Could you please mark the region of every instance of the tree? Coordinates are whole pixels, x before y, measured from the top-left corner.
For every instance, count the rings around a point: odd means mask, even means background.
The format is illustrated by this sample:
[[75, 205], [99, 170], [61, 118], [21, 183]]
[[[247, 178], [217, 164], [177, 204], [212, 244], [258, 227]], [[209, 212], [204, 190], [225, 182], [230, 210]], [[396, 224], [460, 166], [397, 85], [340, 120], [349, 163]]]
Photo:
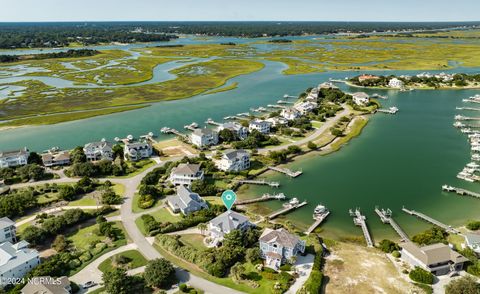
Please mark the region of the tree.
[[434, 226], [434, 227], [416, 235], [412, 237], [412, 241], [421, 245], [428, 245], [436, 243], [447, 243], [446, 239], [448, 235], [448, 233], [444, 230], [438, 227]]
[[52, 244], [52, 246], [57, 252], [61, 252], [65, 251], [68, 247], [68, 243], [64, 235], [57, 235], [55, 239]]
[[65, 185], [60, 187], [59, 197], [64, 200], [69, 201], [70, 201], [74, 200], [76, 196], [76, 192], [74, 188], [72, 186], [68, 185]]
[[453, 280], [448, 284], [445, 287], [445, 294], [479, 294], [480, 292], [480, 284], [476, 283], [476, 282], [473, 278], [469, 276], [465, 276], [458, 279]]
[[257, 247], [253, 247], [255, 248], [248, 248], [246, 251], [246, 257], [245, 255], [246, 260], [250, 262], [250, 263], [254, 263], [259, 260], [260, 260], [261, 256], [261, 252], [259, 248]]
[[231, 267], [231, 268], [230, 272], [234, 280], [239, 281], [241, 281], [245, 272], [245, 268], [242, 263], [238, 262]]
[[318, 148], [316, 144], [311, 141], [310, 140], [307, 144], [307, 147], [311, 150], [316, 150]]
[[118, 144], [116, 144], [112, 147], [113, 157], [114, 159], [119, 158], [122, 160], [123, 160], [123, 152], [124, 150], [122, 146]]
[[228, 129], [222, 129], [218, 134], [219, 137], [222, 142], [232, 142], [236, 140], [236, 135], [232, 130]]
[[379, 249], [386, 253], [390, 253], [396, 250], [400, 250], [400, 247], [394, 242], [390, 240], [386, 239], [383, 239], [379, 244]]
[[433, 284], [434, 278], [433, 274], [417, 266], [417, 267], [414, 268], [414, 270], [410, 271], [409, 275], [410, 279], [416, 282], [417, 282], [425, 284]]
[[41, 157], [38, 153], [34, 152], [30, 152], [29, 157], [28, 155], [27, 163], [30, 164], [36, 164], [40, 165], [43, 164], [42, 158]]
[[470, 222], [466, 225], [467, 229], [472, 230], [479, 230], [480, 228], [480, 221], [472, 221]]
[[206, 223], [201, 223], [197, 225], [197, 227], [202, 235], [204, 234], [208, 227]]
[[111, 189], [108, 189], [104, 191], [101, 196], [101, 200], [102, 204], [112, 205], [121, 203], [122, 202], [122, 198], [118, 195]]
[[34, 246], [40, 244], [45, 240], [46, 236], [46, 232], [42, 229], [38, 227], [34, 226], [28, 226], [22, 233], [22, 238], [26, 241]]
[[133, 293], [134, 287], [133, 282], [131, 277], [127, 276], [125, 269], [121, 268], [114, 268], [113, 270], [103, 273], [102, 278], [104, 283], [104, 287], [106, 292], [112, 294], [128, 294]]
[[163, 258], [152, 260], [147, 263], [144, 274], [144, 277], [147, 285], [151, 287], [164, 288], [169, 286], [176, 282], [175, 275], [175, 270], [172, 264], [167, 260]]
[[78, 146], [72, 151], [70, 155], [71, 159], [71, 162], [75, 164], [76, 163], [81, 163], [86, 162], [87, 159], [82, 147]]

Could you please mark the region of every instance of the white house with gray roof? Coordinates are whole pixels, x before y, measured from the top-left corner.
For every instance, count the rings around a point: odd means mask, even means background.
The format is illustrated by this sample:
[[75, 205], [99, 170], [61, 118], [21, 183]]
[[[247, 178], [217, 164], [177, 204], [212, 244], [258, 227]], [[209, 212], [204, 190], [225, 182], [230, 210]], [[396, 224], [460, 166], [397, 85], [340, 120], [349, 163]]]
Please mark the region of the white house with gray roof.
[[368, 104], [369, 102], [369, 95], [364, 92], [357, 92], [352, 94], [353, 100], [353, 102], [357, 105], [364, 106]]
[[241, 214], [231, 210], [228, 210], [210, 221], [208, 225], [209, 235], [213, 239], [212, 243], [215, 244], [222, 241], [224, 237], [224, 235], [229, 233], [234, 230], [243, 230], [249, 227], [254, 226], [247, 217]]
[[191, 143], [196, 146], [200, 148], [204, 148], [210, 146], [218, 144], [218, 132], [214, 130], [206, 128], [202, 128], [204, 129], [195, 129], [190, 136]]
[[253, 130], [257, 130], [259, 132], [263, 134], [269, 134], [270, 132], [271, 123], [267, 121], [259, 119], [255, 119], [249, 122], [249, 131], [252, 132]]
[[170, 175], [168, 179], [173, 185], [183, 185], [190, 186], [193, 181], [200, 180], [204, 180], [204, 173], [201, 169], [199, 164], [193, 164], [181, 163], [176, 167], [172, 169]]
[[480, 255], [480, 234], [476, 233], [469, 233], [465, 234], [465, 246], [473, 250], [476, 254]]
[[295, 109], [303, 115], [305, 115], [311, 112], [316, 108], [318, 107], [318, 103], [309, 101], [307, 101], [298, 104], [294, 106]]
[[0, 245], [0, 281], [3, 283], [7, 283], [17, 278], [21, 278], [23, 277], [34, 268], [40, 264], [40, 259], [39, 254], [37, 250], [28, 248], [29, 243], [25, 241], [20, 241], [20, 242], [13, 244], [9, 242], [5, 242]]
[[7, 242], [15, 243], [17, 239], [16, 238], [16, 227], [15, 222], [10, 219], [7, 217], [3, 217], [1, 218], [0, 219], [0, 243]]
[[146, 141], [142, 142], [127, 142], [124, 147], [124, 155], [125, 159], [133, 161], [137, 161], [142, 159], [149, 158], [153, 153], [152, 147], [150, 143]]
[[18, 166], [25, 165], [28, 163], [29, 151], [25, 146], [23, 149], [7, 151], [0, 151], [0, 168], [13, 167]]
[[280, 114], [280, 115], [288, 121], [294, 120], [300, 117], [301, 117], [301, 113], [296, 109], [291, 107], [288, 107], [283, 109], [282, 110]]
[[399, 244], [402, 248], [401, 253], [401, 258], [413, 267], [418, 266], [430, 272], [435, 275], [444, 275], [454, 271], [459, 271], [463, 269], [463, 264], [469, 260], [464, 256], [452, 249], [447, 245], [440, 243], [420, 247], [410, 241]]
[[250, 156], [248, 152], [242, 149], [236, 150], [226, 150], [222, 155], [221, 159], [215, 162], [217, 168], [223, 171], [232, 171], [236, 172], [248, 169], [250, 166]]
[[219, 132], [225, 129], [228, 129], [232, 131], [237, 137], [238, 138], [242, 140], [246, 138], [248, 135], [248, 129], [237, 122], [226, 122], [217, 127], [217, 131]]
[[299, 254], [303, 254], [305, 250], [305, 241], [300, 239], [295, 235], [282, 228], [275, 230], [266, 228], [259, 239], [259, 244], [262, 258], [266, 260], [265, 265], [276, 270], [283, 264]]
[[185, 215], [187, 215], [191, 213], [199, 210], [208, 208], [207, 204], [198, 194], [193, 192], [184, 186], [182, 185], [177, 187], [177, 191], [176, 195], [167, 197], [167, 203], [174, 213], [180, 212]]
[[109, 142], [108, 142], [104, 140], [97, 142], [93, 142], [85, 144], [83, 150], [85, 154], [88, 161], [109, 160], [113, 160], [113, 151], [112, 149], [113, 145]]

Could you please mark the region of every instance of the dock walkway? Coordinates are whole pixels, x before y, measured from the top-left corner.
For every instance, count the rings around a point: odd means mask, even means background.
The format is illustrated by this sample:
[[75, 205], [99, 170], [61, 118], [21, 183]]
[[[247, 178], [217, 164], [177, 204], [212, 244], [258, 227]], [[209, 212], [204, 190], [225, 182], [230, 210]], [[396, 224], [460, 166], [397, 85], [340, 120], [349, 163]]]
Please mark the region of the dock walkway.
[[403, 230], [394, 220], [391, 216], [392, 213], [390, 209], [384, 210], [385, 209], [380, 209], [376, 206], [375, 211], [379, 217], [380, 217], [382, 222], [386, 224], [390, 224], [395, 231], [400, 237], [402, 241], [409, 241], [409, 237], [408, 236]]
[[249, 184], [262, 185], [266, 185], [272, 187], [279, 187], [280, 185], [280, 183], [278, 182], [271, 182], [263, 180], [241, 180], [237, 182], [241, 184]]
[[268, 166], [268, 169], [282, 173], [287, 175], [293, 178], [300, 176], [303, 172], [301, 171], [291, 171], [290, 169], [273, 166]]
[[326, 211], [328, 212], [322, 214], [315, 218], [315, 222], [309, 227], [305, 233], [306, 234], [308, 235], [314, 231], [327, 217], [330, 213], [330, 211]]
[[464, 196], [471, 196], [476, 198], [480, 198], [480, 193], [478, 193], [464, 189], [460, 188], [452, 187], [454, 186], [443, 185], [442, 188], [442, 190], [449, 192], [453, 192], [459, 195]]
[[307, 200], [303, 202], [296, 205], [291, 205], [289, 206], [276, 211], [267, 216], [267, 218], [271, 220], [279, 216], [280, 215], [287, 213], [291, 211], [299, 208], [307, 204]]
[[365, 216], [361, 214], [360, 209], [356, 208], [354, 212], [351, 208], [349, 211], [349, 214], [354, 217], [353, 220], [355, 225], [361, 227], [363, 234], [367, 244], [367, 247], [374, 247], [373, 241], [369, 232], [368, 228], [366, 224], [366, 218]]
[[285, 200], [286, 198], [286, 196], [282, 193], [278, 193], [280, 194], [269, 195], [271, 194], [263, 194], [261, 197], [250, 199], [238, 201], [235, 202], [235, 205], [244, 205], [258, 202], [262, 202], [270, 200]]
[[403, 207], [402, 210], [403, 211], [408, 214], [415, 216], [424, 220], [434, 225], [444, 229], [446, 231], [450, 233], [458, 234], [460, 232], [448, 225], [442, 223], [420, 212], [418, 212], [414, 210], [408, 210], [407, 208]]

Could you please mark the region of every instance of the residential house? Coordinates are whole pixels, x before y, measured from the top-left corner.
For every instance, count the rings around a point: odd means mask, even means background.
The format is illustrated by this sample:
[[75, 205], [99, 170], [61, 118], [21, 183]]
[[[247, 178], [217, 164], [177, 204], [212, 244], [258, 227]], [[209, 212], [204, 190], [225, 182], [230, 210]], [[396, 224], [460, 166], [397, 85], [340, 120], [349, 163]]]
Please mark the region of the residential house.
[[480, 255], [480, 234], [476, 233], [469, 233], [465, 234], [465, 246], [471, 249], [476, 253]]
[[305, 100], [310, 101], [317, 101], [319, 94], [319, 88], [312, 88], [312, 89], [309, 93], [305, 99]]
[[204, 148], [210, 146], [218, 144], [218, 132], [215, 131], [207, 128], [202, 128], [204, 129], [195, 129], [192, 133], [190, 137], [192, 144], [200, 148]]
[[167, 203], [172, 210], [172, 211], [176, 213], [180, 212], [185, 215], [187, 215], [191, 213], [199, 210], [208, 208], [207, 204], [198, 194], [193, 192], [186, 187], [182, 185], [177, 187], [177, 191], [176, 195], [167, 197]]
[[20, 293], [25, 294], [68, 294], [72, 293], [71, 284], [68, 277], [64, 276], [55, 278], [48, 276], [43, 276], [37, 277], [30, 278], [26, 285], [22, 289]]
[[113, 151], [112, 149], [113, 145], [109, 142], [108, 142], [104, 140], [97, 142], [86, 143], [83, 149], [85, 154], [88, 161], [109, 160], [113, 160]]
[[331, 82], [325, 82], [321, 84], [317, 87], [320, 89], [338, 89], [338, 87], [334, 84]]
[[378, 80], [379, 78], [378, 76], [374, 75], [367, 74], [363, 74], [358, 77], [359, 82], [361, 82], [369, 80]]
[[454, 271], [458, 271], [462, 270], [464, 263], [468, 261], [468, 259], [452, 249], [447, 245], [441, 243], [420, 247], [410, 241], [401, 244], [402, 249], [401, 254], [402, 259], [407, 262], [413, 267], [418, 266], [430, 272], [435, 275], [444, 275]]
[[176, 167], [172, 169], [168, 180], [174, 185], [183, 185], [190, 186], [193, 181], [199, 180], [203, 180], [204, 176], [204, 172], [200, 168], [200, 164], [191, 164], [181, 163]]
[[246, 138], [248, 135], [248, 129], [240, 124], [236, 122], [226, 122], [217, 127], [217, 131], [219, 132], [224, 129], [228, 129], [232, 131], [238, 138], [242, 140]]
[[318, 107], [318, 103], [314, 102], [312, 102], [306, 101], [308, 102], [303, 102], [294, 106], [294, 107], [300, 114], [305, 115], [313, 111], [314, 109]]
[[29, 151], [25, 146], [23, 149], [18, 150], [4, 151], [0, 151], [0, 168], [13, 167], [22, 165], [26, 165], [28, 163]]
[[51, 150], [47, 153], [45, 153], [41, 155], [43, 164], [45, 167], [60, 166], [66, 165], [70, 164], [70, 153], [67, 151], [59, 151]]
[[236, 172], [248, 169], [250, 166], [250, 156], [248, 152], [242, 149], [236, 150], [226, 150], [222, 155], [221, 159], [215, 162], [217, 168], [223, 171], [232, 171]]
[[8, 242], [15, 243], [16, 243], [17, 239], [16, 238], [16, 227], [15, 222], [10, 219], [7, 217], [4, 217], [0, 218], [0, 243]]
[[208, 227], [210, 237], [214, 239], [213, 243], [216, 244], [223, 240], [224, 235], [229, 233], [234, 230], [243, 230], [254, 225], [249, 221], [247, 217], [239, 213], [235, 212], [231, 210], [228, 210], [210, 221]]
[[365, 106], [366, 105], [369, 103], [369, 95], [363, 92], [357, 92], [352, 94], [353, 100], [353, 102], [357, 105]]
[[404, 87], [404, 83], [403, 81], [398, 79], [399, 78], [393, 78], [389, 80], [389, 82], [388, 86], [391, 88], [398, 88], [400, 89]]
[[283, 264], [300, 253], [304, 254], [306, 241], [300, 239], [295, 235], [282, 228], [275, 230], [266, 228], [259, 239], [259, 244], [262, 258], [266, 260], [265, 265], [276, 270]]
[[281, 117], [271, 117], [273, 118], [268, 118], [264, 121], [270, 122], [272, 126], [276, 127], [278, 126], [287, 125], [288, 123], [288, 122], [285, 118]]
[[288, 108], [283, 108], [280, 114], [280, 115], [288, 121], [297, 119], [298, 118], [301, 116], [301, 113], [297, 110], [295, 108], [287, 107]]
[[144, 142], [126, 142], [124, 146], [124, 158], [128, 160], [128, 159], [132, 161], [137, 161], [145, 158], [149, 158], [153, 153], [152, 147], [150, 143], [146, 141], [142, 141]]
[[252, 132], [253, 130], [257, 130], [259, 132], [263, 134], [268, 134], [270, 133], [270, 129], [271, 123], [267, 121], [259, 119], [255, 119], [249, 122], [249, 131]]
[[23, 277], [40, 263], [40, 258], [37, 250], [28, 248], [29, 243], [25, 241], [21, 241], [15, 244], [8, 241], [0, 244], [0, 278], [4, 284], [9, 284], [18, 279]]

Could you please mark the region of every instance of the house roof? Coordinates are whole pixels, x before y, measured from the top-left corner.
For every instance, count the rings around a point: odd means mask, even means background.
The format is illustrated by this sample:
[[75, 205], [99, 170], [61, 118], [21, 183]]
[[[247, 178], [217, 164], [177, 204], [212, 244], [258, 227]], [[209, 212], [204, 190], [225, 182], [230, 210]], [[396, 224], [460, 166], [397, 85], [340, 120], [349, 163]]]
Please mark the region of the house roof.
[[411, 242], [406, 242], [401, 245], [401, 247], [423, 263], [428, 266], [429, 265], [450, 261], [457, 263], [466, 262], [467, 260], [464, 256], [453, 250], [447, 245], [440, 243], [430, 245], [426, 246], [420, 247], [415, 244]]
[[108, 147], [112, 148], [113, 145], [110, 142], [106, 141], [99, 141], [97, 142], [92, 142], [85, 144], [84, 148], [91, 148], [98, 149], [103, 148], [101, 149]]
[[277, 259], [280, 260], [282, 259], [282, 255], [279, 254], [271, 251], [269, 251], [265, 253], [265, 255], [271, 258]]
[[67, 290], [70, 288], [70, 283], [69, 278], [65, 276], [58, 278], [53, 278], [49, 276], [43, 276], [41, 277], [34, 277], [22, 288], [21, 292], [27, 294], [62, 294], [71, 293]]
[[25, 146], [23, 149], [16, 150], [0, 151], [0, 158], [2, 157], [19, 156], [28, 154], [28, 150]]
[[355, 92], [357, 93], [353, 93], [352, 95], [354, 98], [361, 99], [368, 99], [369, 97], [369, 95], [364, 92]]
[[261, 242], [270, 243], [276, 243], [282, 246], [282, 247], [293, 248], [301, 241], [296, 235], [290, 233], [285, 229], [281, 228], [276, 230], [266, 228], [262, 234], [259, 239]]
[[197, 174], [200, 170], [200, 164], [190, 164], [182, 163], [177, 166], [178, 167], [173, 168], [171, 173], [174, 174], [184, 175], [185, 174]]
[[480, 244], [480, 234], [472, 233], [468, 233], [464, 235], [466, 240], [469, 244]]
[[228, 122], [224, 123], [220, 126], [218, 126], [222, 129], [228, 129], [232, 130], [237, 131], [245, 127], [242, 126], [242, 125], [236, 122]]
[[223, 156], [225, 156], [227, 159], [232, 160], [236, 158], [237, 158], [241, 159], [244, 155], [249, 156], [249, 153], [246, 151], [242, 149], [235, 150], [231, 149], [229, 150], [224, 151]]
[[200, 136], [211, 135], [215, 133], [217, 133], [213, 130], [208, 128], [197, 128], [199, 129], [195, 129], [192, 134]]
[[181, 185], [177, 187], [177, 193], [176, 195], [167, 197], [167, 200], [174, 206], [182, 210], [188, 207], [195, 207], [199, 209], [203, 208], [201, 207], [206, 207], [206, 203], [203, 200], [198, 194], [191, 191], [189, 189], [182, 185]]
[[9, 227], [16, 224], [15, 223], [14, 221], [13, 221], [7, 217], [4, 217], [0, 218], [0, 229], [3, 229]]
[[0, 272], [4, 272], [23, 264], [28, 261], [33, 259], [38, 258], [39, 254], [37, 250], [33, 249], [26, 248], [26, 244], [28, 247], [28, 242], [22, 241], [16, 244], [13, 244], [8, 241], [0, 244]]
[[147, 142], [134, 142], [130, 143], [126, 143], [125, 146], [129, 149], [148, 149], [150, 146], [151, 145]]
[[219, 228], [223, 232], [229, 232], [238, 228], [238, 227], [244, 223], [249, 221], [247, 217], [239, 213], [235, 212], [231, 210], [228, 210], [210, 221], [210, 224], [214, 226]]

